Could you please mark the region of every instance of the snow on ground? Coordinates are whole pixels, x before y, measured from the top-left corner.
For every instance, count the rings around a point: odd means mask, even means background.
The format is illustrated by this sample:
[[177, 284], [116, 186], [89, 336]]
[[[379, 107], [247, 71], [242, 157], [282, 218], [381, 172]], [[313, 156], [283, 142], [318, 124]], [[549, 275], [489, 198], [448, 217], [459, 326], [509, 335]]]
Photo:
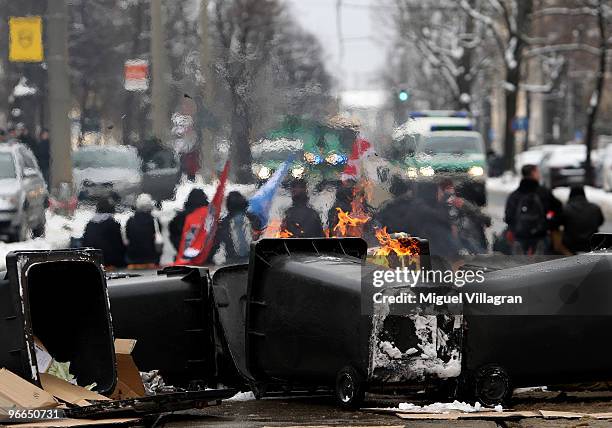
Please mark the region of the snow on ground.
[[249, 391], [247, 392], [240, 392], [236, 394], [232, 397], [224, 401], [233, 401], [237, 402], [244, 401], [249, 401], [254, 400], [256, 399], [253, 393], [254, 392]]
[[[21, 250], [46, 250], [70, 248], [70, 237], [80, 238], [84, 232], [86, 225], [91, 218], [95, 214], [95, 210], [93, 206], [82, 206], [77, 209], [73, 217], [67, 217], [55, 214], [47, 211], [46, 216], [46, 224], [44, 237], [32, 239], [27, 241], [11, 243], [0, 242], [0, 270], [6, 269], [5, 259], [7, 254], [12, 251]], [[115, 218], [124, 226], [132, 212], [130, 211], [116, 213]]]
[[[385, 408], [380, 410], [401, 412], [408, 413], [429, 413], [444, 414], [455, 411], [466, 413], [472, 413], [484, 411], [491, 411], [492, 409], [484, 407], [478, 402], [473, 405], [456, 400], [451, 403], [443, 403], [437, 402], [432, 404], [421, 406], [410, 403], [401, 403], [395, 408]], [[502, 405], [498, 405], [493, 408], [494, 411], [501, 412], [503, 411]]]

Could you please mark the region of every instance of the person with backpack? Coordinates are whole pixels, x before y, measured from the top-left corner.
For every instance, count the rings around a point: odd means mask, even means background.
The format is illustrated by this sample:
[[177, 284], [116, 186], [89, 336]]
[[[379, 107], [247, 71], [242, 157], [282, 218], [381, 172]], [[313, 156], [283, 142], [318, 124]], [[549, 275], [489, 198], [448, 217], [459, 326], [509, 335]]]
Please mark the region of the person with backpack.
[[257, 222], [255, 217], [247, 213], [248, 202], [242, 194], [236, 191], [233, 191], [228, 194], [226, 202], [227, 214], [220, 220], [215, 239], [215, 244], [210, 254], [220, 254], [225, 264], [231, 264], [248, 263], [251, 242], [256, 239]]
[[528, 164], [523, 166], [521, 170], [522, 179], [517, 190], [511, 193], [506, 203], [505, 212], [505, 221], [508, 227], [507, 238], [512, 244], [514, 254], [533, 255], [547, 254], [551, 248], [551, 244], [558, 232], [562, 215], [562, 203], [554, 197], [551, 191], [539, 184], [540, 178], [539, 168], [535, 165]]
[[136, 211], [134, 215], [128, 219], [126, 226], [126, 241], [127, 249], [126, 256], [128, 265], [138, 265], [138, 267], [146, 265], [159, 265], [160, 258], [162, 251], [163, 240], [160, 229], [159, 221], [153, 217], [152, 213], [154, 202], [150, 194], [140, 194], [136, 200]]
[[562, 241], [564, 246], [573, 254], [590, 251], [590, 242], [591, 236], [599, 231], [599, 227], [604, 223], [604, 218], [601, 210], [599, 206], [588, 201], [585, 194], [583, 186], [576, 186], [571, 188], [569, 198], [563, 213], [563, 224], [564, 228]]

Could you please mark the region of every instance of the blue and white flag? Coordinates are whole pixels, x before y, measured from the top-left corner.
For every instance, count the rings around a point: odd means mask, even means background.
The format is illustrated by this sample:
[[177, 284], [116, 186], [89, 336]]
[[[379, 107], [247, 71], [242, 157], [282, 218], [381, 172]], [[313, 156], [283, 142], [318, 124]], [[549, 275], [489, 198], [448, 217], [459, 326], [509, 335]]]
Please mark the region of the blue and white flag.
[[291, 164], [294, 160], [294, 156], [290, 156], [259, 190], [250, 198], [248, 212], [257, 216], [260, 220], [262, 229], [267, 226], [269, 219], [269, 214], [273, 199], [280, 185], [287, 173]]

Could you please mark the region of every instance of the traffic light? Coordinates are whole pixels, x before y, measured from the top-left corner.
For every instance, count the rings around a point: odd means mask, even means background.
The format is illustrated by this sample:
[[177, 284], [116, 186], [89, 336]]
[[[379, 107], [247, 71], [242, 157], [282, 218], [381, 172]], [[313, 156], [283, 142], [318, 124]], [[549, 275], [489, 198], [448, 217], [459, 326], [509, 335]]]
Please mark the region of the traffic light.
[[410, 97], [410, 95], [409, 91], [405, 89], [401, 89], [398, 93], [398, 98], [400, 102], [404, 103], [408, 101]]

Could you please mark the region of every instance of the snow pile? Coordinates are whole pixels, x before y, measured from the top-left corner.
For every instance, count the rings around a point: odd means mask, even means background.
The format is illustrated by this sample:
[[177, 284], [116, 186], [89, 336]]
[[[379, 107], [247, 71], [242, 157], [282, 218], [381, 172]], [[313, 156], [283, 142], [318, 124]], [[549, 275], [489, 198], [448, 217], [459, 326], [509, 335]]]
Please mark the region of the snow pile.
[[501, 405], [497, 405], [493, 408], [483, 407], [480, 402], [476, 402], [472, 405], [468, 403], [456, 400], [451, 403], [446, 403], [436, 402], [432, 404], [420, 406], [412, 403], [403, 402], [398, 404], [398, 407], [377, 408], [371, 410], [379, 410], [387, 412], [410, 413], [437, 414], [448, 414], [453, 412], [470, 413], [486, 412], [493, 411], [501, 413], [505, 410]]
[[[94, 216], [95, 211], [93, 207], [84, 207], [76, 210], [73, 217], [66, 217], [46, 211], [46, 220], [45, 233], [44, 237], [29, 240], [21, 242], [9, 243], [0, 242], [0, 271], [6, 268], [5, 260], [8, 253], [12, 251], [23, 250], [48, 250], [70, 248], [70, 237], [78, 238], [82, 237], [86, 226], [90, 219]], [[124, 228], [127, 219], [134, 213], [128, 210], [115, 214], [115, 217]]]
[[[439, 414], [448, 413], [452, 411], [457, 411], [465, 413], [472, 413], [491, 410], [482, 407], [482, 406], [478, 401], [473, 405], [455, 400], [451, 403], [443, 403], [437, 402], [429, 405], [421, 406], [410, 403], [400, 403], [398, 406], [398, 410], [403, 412], [420, 413], [437, 413]], [[495, 411], [502, 411], [501, 406], [496, 406]]]
[[396, 359], [400, 359], [402, 356], [402, 352], [391, 343], [387, 341], [379, 342], [379, 346], [381, 350], [385, 353], [391, 358]]
[[239, 402], [255, 400], [255, 396], [254, 396], [253, 392], [249, 391], [245, 392], [240, 392], [236, 394], [232, 397], [224, 401], [232, 401]]

